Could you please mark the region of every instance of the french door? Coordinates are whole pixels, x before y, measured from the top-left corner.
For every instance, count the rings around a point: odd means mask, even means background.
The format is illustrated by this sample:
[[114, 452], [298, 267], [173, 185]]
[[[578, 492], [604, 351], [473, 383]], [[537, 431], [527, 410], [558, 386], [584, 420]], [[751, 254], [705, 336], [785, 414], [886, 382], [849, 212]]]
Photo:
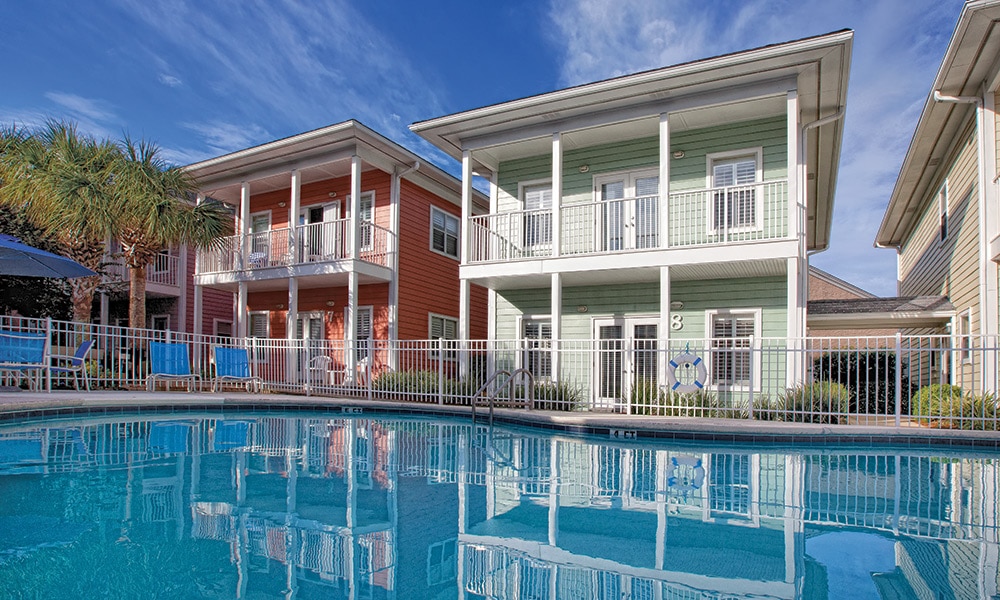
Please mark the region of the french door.
[[600, 205], [599, 214], [600, 250], [605, 251], [614, 251], [653, 248], [658, 247], [659, 213], [659, 199], [658, 172], [654, 170], [633, 172], [599, 177], [595, 179], [595, 192]]
[[328, 204], [303, 207], [300, 211], [298, 225], [302, 226], [299, 243], [301, 260], [305, 262], [341, 258], [343, 253], [341, 248], [342, 244], [342, 235], [338, 227], [332, 223], [340, 218], [340, 202], [333, 202]]
[[658, 386], [658, 357], [657, 350], [658, 318], [634, 318], [595, 319], [594, 326], [598, 347], [594, 369], [595, 377], [595, 406], [611, 408], [622, 406], [637, 387]]

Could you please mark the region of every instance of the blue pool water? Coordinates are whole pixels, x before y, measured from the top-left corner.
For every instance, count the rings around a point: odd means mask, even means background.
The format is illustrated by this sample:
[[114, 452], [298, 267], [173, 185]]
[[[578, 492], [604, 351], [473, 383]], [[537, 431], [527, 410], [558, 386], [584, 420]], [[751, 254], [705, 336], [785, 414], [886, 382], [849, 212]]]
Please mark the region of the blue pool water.
[[210, 414], [130, 417], [6, 425], [0, 428], [0, 598], [456, 598], [543, 599], [990, 598], [998, 595], [998, 457], [990, 454], [805, 448], [792, 450], [704, 445], [675, 446], [552, 436], [536, 431], [474, 428], [467, 422], [355, 415], [252, 416]]

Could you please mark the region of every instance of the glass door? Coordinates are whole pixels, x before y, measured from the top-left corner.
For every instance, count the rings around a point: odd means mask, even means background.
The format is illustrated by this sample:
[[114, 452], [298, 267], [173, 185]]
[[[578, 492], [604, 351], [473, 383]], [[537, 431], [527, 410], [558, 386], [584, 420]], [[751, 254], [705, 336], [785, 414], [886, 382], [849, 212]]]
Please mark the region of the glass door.
[[653, 248], [658, 247], [658, 234], [659, 226], [658, 207], [659, 203], [658, 174], [654, 171], [643, 171], [600, 177], [595, 180], [595, 188], [600, 204], [600, 218], [599, 225], [601, 244], [600, 249], [604, 251], [614, 251]]
[[[309, 361], [315, 357], [323, 354], [325, 337], [324, 328], [323, 313], [319, 312], [299, 313], [296, 322], [296, 338], [303, 341], [301, 350], [298, 354], [297, 365], [297, 371], [300, 375], [300, 380], [305, 380], [308, 372]], [[321, 380], [313, 380], [312, 384], [323, 384], [328, 383]], [[314, 376], [321, 378], [324, 374], [319, 372]]]
[[596, 379], [595, 406], [607, 408], [623, 408], [633, 395], [639, 392], [644, 393], [658, 388], [658, 361], [657, 344], [658, 320], [650, 318], [595, 319], [595, 331], [598, 347], [595, 369]]
[[339, 219], [340, 211], [339, 201], [327, 204], [303, 207], [300, 211], [299, 216], [300, 235], [299, 233], [300, 260], [304, 262], [312, 262], [339, 258], [343, 255], [340, 251], [340, 234], [338, 226], [335, 222]]

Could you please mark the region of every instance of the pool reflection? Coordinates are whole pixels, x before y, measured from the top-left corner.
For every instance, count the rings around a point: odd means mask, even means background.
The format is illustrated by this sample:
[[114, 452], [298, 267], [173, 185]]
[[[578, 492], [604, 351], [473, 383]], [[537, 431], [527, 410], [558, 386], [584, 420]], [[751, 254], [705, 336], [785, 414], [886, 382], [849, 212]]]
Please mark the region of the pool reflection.
[[[60, 422], [54, 427], [0, 428], [0, 577], [26, 585], [48, 555], [63, 554], [67, 564], [88, 564], [84, 554], [109, 545], [127, 552], [169, 547], [185, 556], [156, 564], [157, 573], [179, 573], [178, 595], [233, 597], [458, 598], [662, 598], [993, 597], [998, 593], [998, 475], [996, 455], [821, 449], [782, 450], [610, 443], [474, 427], [462, 422], [351, 418], [206, 418]], [[38, 586], [53, 578], [38, 574]]]

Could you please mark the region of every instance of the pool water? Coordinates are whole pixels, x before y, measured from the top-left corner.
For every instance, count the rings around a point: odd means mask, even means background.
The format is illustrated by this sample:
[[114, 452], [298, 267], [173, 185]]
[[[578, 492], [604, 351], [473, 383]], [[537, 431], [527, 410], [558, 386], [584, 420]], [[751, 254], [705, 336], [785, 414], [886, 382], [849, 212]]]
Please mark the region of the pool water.
[[501, 599], [990, 598], [998, 595], [998, 456], [989, 454], [820, 448], [782, 449], [626, 442], [552, 436], [535, 430], [473, 427], [466, 421], [318, 414], [313, 416], [167, 415], [7, 425], [0, 429], [0, 598], [497, 598]]

